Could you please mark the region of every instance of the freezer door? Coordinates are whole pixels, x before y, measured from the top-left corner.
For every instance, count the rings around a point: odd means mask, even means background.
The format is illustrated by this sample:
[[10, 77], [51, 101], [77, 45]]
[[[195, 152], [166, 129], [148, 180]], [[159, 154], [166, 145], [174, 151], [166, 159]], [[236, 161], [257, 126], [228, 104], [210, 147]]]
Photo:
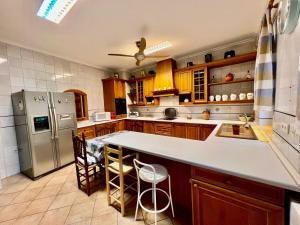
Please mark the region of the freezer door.
[[62, 129], [58, 131], [58, 134], [59, 138], [55, 140], [58, 148], [59, 156], [58, 162], [59, 160], [59, 166], [63, 166], [70, 163], [74, 161], [74, 155], [72, 139], [72, 130], [74, 129]]
[[56, 113], [59, 114], [73, 113], [76, 114], [75, 107], [75, 97], [73, 93], [52, 93], [52, 96], [53, 106], [56, 110]]
[[55, 161], [56, 156], [55, 151], [55, 147], [54, 142], [52, 138], [51, 132], [45, 132], [41, 133], [35, 134], [31, 136], [32, 154], [33, 171], [34, 177], [36, 177], [52, 170], [56, 168]]

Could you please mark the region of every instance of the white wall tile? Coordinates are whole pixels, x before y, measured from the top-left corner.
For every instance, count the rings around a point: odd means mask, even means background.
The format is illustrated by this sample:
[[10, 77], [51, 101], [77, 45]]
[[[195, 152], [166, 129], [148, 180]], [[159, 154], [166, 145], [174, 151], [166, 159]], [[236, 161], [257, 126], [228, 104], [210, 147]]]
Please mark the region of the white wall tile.
[[20, 48], [15, 46], [9, 45], [7, 45], [7, 55], [13, 57], [17, 58], [21, 58], [21, 52]]
[[11, 85], [12, 86], [24, 86], [24, 81], [23, 77], [16, 76], [12, 76], [10, 77]]

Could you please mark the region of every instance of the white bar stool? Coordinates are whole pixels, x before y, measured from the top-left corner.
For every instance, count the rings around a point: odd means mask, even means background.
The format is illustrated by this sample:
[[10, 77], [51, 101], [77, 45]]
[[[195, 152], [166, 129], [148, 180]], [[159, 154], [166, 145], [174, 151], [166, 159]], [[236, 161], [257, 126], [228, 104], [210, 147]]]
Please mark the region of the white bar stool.
[[[156, 225], [157, 225], [157, 213], [160, 213], [166, 210], [171, 206], [172, 214], [174, 218], [174, 212], [171, 191], [171, 179], [166, 168], [164, 166], [156, 164], [149, 164], [143, 163], [139, 161], [136, 159], [134, 159], [134, 165], [137, 173], [138, 183], [138, 193], [136, 209], [135, 216], [135, 220], [137, 220], [138, 209], [140, 205], [142, 207], [141, 208], [147, 212], [152, 213], [154, 214], [155, 224]], [[149, 209], [144, 206], [143, 205], [141, 200], [143, 195], [151, 190], [152, 192], [152, 201], [154, 204], [154, 210]], [[163, 193], [167, 196], [168, 200], [168, 201], [167, 205], [163, 208], [158, 210], [157, 207], [156, 191], [159, 191]], [[169, 187], [169, 193], [161, 189], [156, 187], [157, 184], [165, 180], [168, 179]], [[140, 189], [140, 180], [144, 180], [143, 181], [148, 183], [152, 183], [152, 188], [151, 188], [144, 190], [141, 194]]]

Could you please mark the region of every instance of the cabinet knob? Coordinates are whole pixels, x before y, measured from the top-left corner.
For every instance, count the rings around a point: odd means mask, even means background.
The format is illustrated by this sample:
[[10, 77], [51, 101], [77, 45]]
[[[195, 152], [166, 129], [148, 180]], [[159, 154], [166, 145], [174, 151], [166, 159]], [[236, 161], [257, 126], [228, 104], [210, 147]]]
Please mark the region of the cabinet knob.
[[193, 185], [196, 189], [198, 186], [197, 184], [193, 184]]
[[226, 184], [231, 185], [232, 185], [232, 181], [228, 179], [228, 180], [225, 181]]

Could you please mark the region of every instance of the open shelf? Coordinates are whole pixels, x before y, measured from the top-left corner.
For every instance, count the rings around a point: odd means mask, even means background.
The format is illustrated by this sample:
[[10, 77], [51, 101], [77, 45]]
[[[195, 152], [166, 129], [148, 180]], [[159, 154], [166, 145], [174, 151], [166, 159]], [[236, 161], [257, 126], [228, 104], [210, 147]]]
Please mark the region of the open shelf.
[[209, 69], [223, 67], [238, 64], [246, 62], [253, 61], [256, 59], [257, 52], [252, 52], [244, 54], [229, 58], [217, 60], [211, 62], [200, 64], [195, 65], [190, 67], [183, 68], [175, 70], [175, 72], [197, 69], [201, 68], [206, 67]]
[[227, 84], [239, 83], [248, 82], [254, 82], [254, 78], [250, 78], [252, 79], [239, 79], [231, 81], [225, 82], [227, 81], [221, 82], [209, 83], [208, 86], [224, 85]]
[[237, 64], [246, 62], [255, 60], [256, 58], [257, 52], [252, 52], [247, 54], [239, 55], [234, 57], [218, 60], [214, 61], [204, 64], [202, 65], [204, 65], [211, 69], [211, 68], [215, 68], [227, 66]]
[[241, 104], [246, 103], [250, 104], [254, 103], [254, 99], [250, 100], [241, 100], [229, 101], [231, 100], [225, 101], [210, 101], [206, 103], [208, 104]]

